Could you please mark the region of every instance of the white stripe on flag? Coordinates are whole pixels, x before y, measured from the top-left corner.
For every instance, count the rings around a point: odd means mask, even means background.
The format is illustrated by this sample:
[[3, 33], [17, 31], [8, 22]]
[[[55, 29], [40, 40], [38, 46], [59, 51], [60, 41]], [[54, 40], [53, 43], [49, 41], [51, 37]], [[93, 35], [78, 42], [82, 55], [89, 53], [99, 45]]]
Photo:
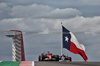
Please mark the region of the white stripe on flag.
[[35, 64], [33, 60], [32, 62], [32, 66], [35, 66]]

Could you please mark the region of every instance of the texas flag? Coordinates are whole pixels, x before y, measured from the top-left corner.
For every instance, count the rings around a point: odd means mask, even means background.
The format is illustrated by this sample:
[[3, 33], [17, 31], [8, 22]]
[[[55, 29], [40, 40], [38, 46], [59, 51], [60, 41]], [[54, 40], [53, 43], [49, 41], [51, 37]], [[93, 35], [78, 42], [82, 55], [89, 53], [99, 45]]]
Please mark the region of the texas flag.
[[87, 57], [85, 53], [85, 48], [83, 44], [80, 44], [76, 38], [73, 33], [68, 30], [63, 26], [62, 25], [62, 30], [63, 34], [62, 32], [63, 44], [63, 48], [65, 48], [69, 50], [70, 52], [81, 55], [86, 62], [88, 58]]

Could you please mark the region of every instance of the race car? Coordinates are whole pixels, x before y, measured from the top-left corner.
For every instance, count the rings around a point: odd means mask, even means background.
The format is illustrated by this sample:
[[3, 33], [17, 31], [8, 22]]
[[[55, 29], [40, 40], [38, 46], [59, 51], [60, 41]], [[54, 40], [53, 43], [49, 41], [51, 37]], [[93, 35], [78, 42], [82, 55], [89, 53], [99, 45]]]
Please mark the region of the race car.
[[52, 53], [49, 53], [49, 52], [45, 54], [43, 53], [38, 57], [38, 61], [59, 61], [59, 55], [52, 55]]
[[72, 58], [63, 54], [63, 55], [59, 57], [59, 61], [63, 61], [70, 62], [72, 61]]

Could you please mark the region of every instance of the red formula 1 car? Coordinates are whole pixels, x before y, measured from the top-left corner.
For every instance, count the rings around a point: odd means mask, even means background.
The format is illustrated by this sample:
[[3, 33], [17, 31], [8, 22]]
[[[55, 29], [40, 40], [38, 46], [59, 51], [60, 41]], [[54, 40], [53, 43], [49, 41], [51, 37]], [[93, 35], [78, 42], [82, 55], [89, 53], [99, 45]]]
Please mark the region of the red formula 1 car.
[[59, 55], [52, 55], [52, 54], [48, 52], [49, 53], [44, 54], [43, 52], [38, 58], [39, 61], [59, 61]]

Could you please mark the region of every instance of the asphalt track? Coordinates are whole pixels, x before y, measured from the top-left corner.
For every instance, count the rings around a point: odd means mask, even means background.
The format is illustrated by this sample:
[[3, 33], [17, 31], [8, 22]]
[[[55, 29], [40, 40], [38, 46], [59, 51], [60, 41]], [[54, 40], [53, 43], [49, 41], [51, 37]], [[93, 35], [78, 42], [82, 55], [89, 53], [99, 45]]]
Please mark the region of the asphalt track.
[[100, 62], [35, 62], [34, 66], [100, 66]]

